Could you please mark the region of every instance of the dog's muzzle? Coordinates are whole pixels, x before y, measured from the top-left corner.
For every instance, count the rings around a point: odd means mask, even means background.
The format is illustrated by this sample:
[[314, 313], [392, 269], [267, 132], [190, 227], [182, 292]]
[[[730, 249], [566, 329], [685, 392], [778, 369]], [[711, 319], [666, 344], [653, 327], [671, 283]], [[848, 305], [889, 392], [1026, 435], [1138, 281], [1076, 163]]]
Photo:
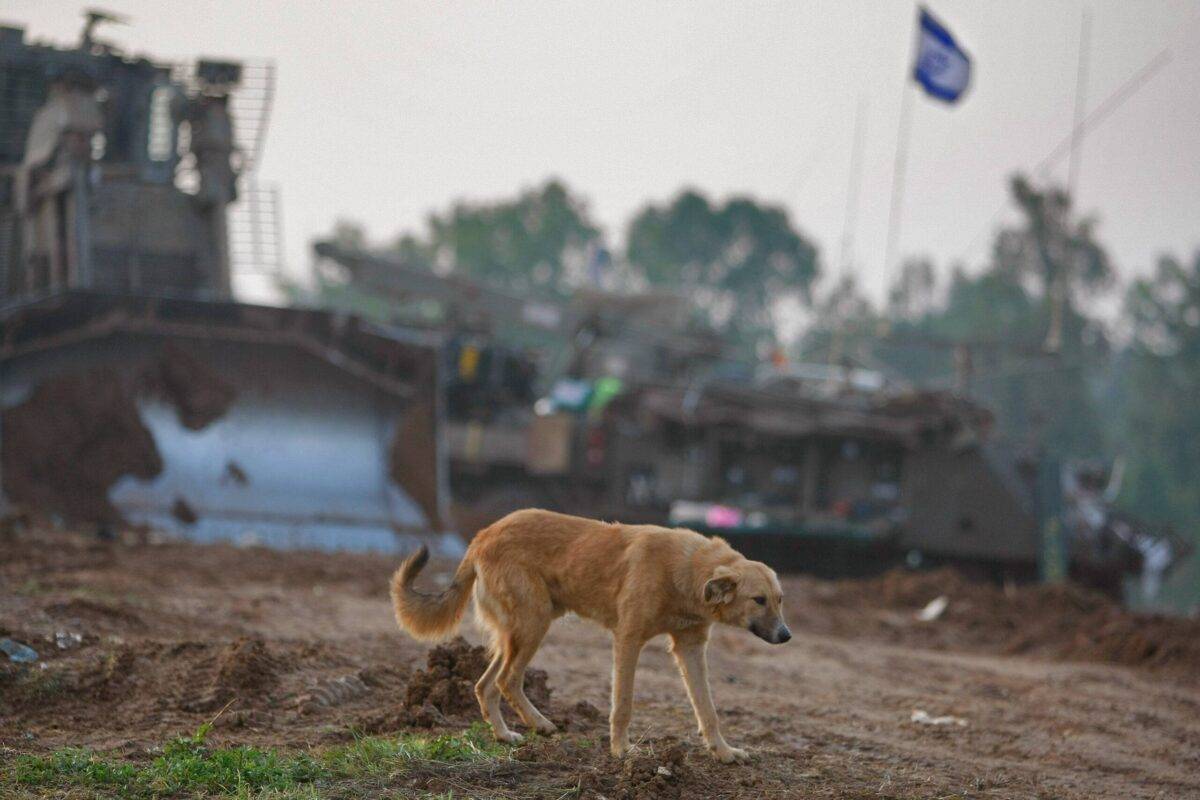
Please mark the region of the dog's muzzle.
[[781, 644], [787, 642], [793, 637], [788, 627], [782, 622], [768, 629], [766, 629], [756, 621], [749, 626], [749, 630], [757, 636], [767, 642], [773, 644]]

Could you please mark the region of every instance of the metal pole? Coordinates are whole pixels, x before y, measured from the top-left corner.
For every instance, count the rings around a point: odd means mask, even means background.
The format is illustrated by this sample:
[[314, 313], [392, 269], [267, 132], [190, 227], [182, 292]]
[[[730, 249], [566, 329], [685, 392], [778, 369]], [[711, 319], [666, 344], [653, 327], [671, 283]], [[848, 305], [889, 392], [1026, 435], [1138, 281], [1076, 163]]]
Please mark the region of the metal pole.
[[856, 112], [853, 141], [849, 171], [844, 228], [841, 243], [840, 266], [843, 279], [848, 277], [854, 261], [854, 243], [856, 234], [862, 167], [862, 153], [865, 136], [865, 121], [868, 102], [865, 95], [860, 96]]
[[[1169, 64], [1173, 57], [1169, 48], [1164, 48], [1124, 83], [1091, 111], [1077, 128], [1079, 132], [1080, 140], [1097, 128], [1113, 113], [1117, 110], [1163, 68]], [[959, 255], [951, 261], [964, 261], [974, 252], [985, 236], [998, 225], [1004, 212], [1008, 207], [1009, 201], [1007, 197], [993, 213], [986, 226], [979, 229]], [[1031, 171], [1040, 178], [1046, 178], [1050, 169], [1068, 152], [1074, 132], [1053, 148]]]
[[912, 72], [918, 47], [917, 27], [915, 23], [910, 54], [905, 67], [902, 94], [902, 102], [898, 126], [897, 143], [893, 173], [892, 188], [887, 233], [887, 241], [883, 266], [885, 276], [890, 273], [894, 260], [900, 232], [902, 215], [902, 205], [911, 128], [912, 104]]
[[1082, 151], [1083, 135], [1083, 124], [1086, 101], [1090, 44], [1091, 12], [1084, 8], [1081, 21], [1075, 98], [1074, 121], [1072, 132], [1067, 186], [1072, 205], [1076, 205], [1076, 196]]
[[[1084, 111], [1086, 96], [1091, 17], [1090, 13], [1086, 8], [1082, 14], [1078, 50], [1078, 60], [1075, 93], [1074, 118], [1071, 134], [1067, 184], [1068, 200], [1067, 215], [1077, 206], [1077, 190], [1082, 150]], [[1045, 343], [1045, 349], [1052, 353], [1060, 352], [1062, 345], [1062, 332], [1070, 283], [1071, 258], [1067, 257], [1058, 266], [1050, 292], [1051, 312], [1050, 324]]]

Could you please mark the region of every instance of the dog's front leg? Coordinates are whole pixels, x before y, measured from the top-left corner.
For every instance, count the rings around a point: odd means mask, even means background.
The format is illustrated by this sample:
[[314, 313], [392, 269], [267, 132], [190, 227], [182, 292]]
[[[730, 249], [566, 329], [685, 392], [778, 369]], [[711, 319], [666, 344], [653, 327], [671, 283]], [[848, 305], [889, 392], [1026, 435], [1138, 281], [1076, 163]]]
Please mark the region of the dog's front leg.
[[723, 763], [748, 760], [748, 753], [742, 749], [730, 747], [721, 734], [718, 718], [709, 688], [706, 653], [707, 631], [688, 631], [671, 634], [671, 650], [679, 669], [706, 745], [715, 758]]
[[624, 634], [614, 634], [612, 700], [610, 719], [610, 748], [613, 756], [622, 757], [629, 749], [628, 729], [632, 713], [633, 685], [637, 662], [645, 639]]

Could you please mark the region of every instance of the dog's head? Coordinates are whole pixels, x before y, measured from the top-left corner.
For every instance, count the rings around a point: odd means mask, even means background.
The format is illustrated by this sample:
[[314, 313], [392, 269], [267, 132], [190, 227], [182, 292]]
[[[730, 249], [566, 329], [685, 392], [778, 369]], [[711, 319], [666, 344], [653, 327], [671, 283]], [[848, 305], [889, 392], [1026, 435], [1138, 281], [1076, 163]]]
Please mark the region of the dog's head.
[[775, 572], [760, 562], [744, 560], [729, 566], [718, 565], [703, 586], [703, 599], [717, 621], [733, 626], [746, 628], [760, 638], [772, 644], [781, 644], [790, 640], [791, 633], [783, 618], [782, 603], [782, 590]]

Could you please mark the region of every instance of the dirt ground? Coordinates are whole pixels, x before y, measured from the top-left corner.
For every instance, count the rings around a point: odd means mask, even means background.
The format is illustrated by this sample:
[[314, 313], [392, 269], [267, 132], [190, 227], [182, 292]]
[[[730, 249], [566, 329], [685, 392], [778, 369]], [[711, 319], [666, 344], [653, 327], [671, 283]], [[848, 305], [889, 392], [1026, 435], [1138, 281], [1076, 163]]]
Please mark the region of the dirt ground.
[[[456, 796], [560, 797], [573, 788], [590, 797], [775, 797], [1200, 798], [1200, 622], [1125, 615], [1094, 596], [1067, 588], [1004, 590], [967, 585], [951, 572], [836, 583], [791, 577], [784, 582], [794, 640], [774, 648], [739, 630], [717, 630], [710, 653], [712, 681], [728, 739], [756, 756], [750, 766], [717, 766], [704, 753], [681, 684], [662, 642], [652, 642], [640, 659], [632, 733], [640, 750], [621, 764], [605, 751], [610, 642], [605, 632], [571, 616], [557, 622], [535, 660], [529, 691], [563, 732], [517, 748], [515, 760], [485, 773], [413, 775], [411, 791], [453, 791]], [[436, 650], [402, 636], [391, 617], [386, 582], [396, 562], [384, 557], [129, 542], [100, 542], [88, 536], [27, 531], [0, 535], [0, 633], [35, 647], [45, 666], [21, 667], [0, 661], [0, 757], [80, 745], [136, 759], [167, 740], [216, 717], [212, 742], [300, 747], [347, 741], [355, 732], [384, 733], [415, 728], [458, 730], [479, 717], [468, 688], [482, 658], [467, 642]], [[920, 623], [913, 613], [941, 594], [950, 602], [938, 620]], [[937, 725], [913, 722], [914, 711], [966, 721]], [[462, 632], [472, 644], [479, 639], [469, 620]]]

